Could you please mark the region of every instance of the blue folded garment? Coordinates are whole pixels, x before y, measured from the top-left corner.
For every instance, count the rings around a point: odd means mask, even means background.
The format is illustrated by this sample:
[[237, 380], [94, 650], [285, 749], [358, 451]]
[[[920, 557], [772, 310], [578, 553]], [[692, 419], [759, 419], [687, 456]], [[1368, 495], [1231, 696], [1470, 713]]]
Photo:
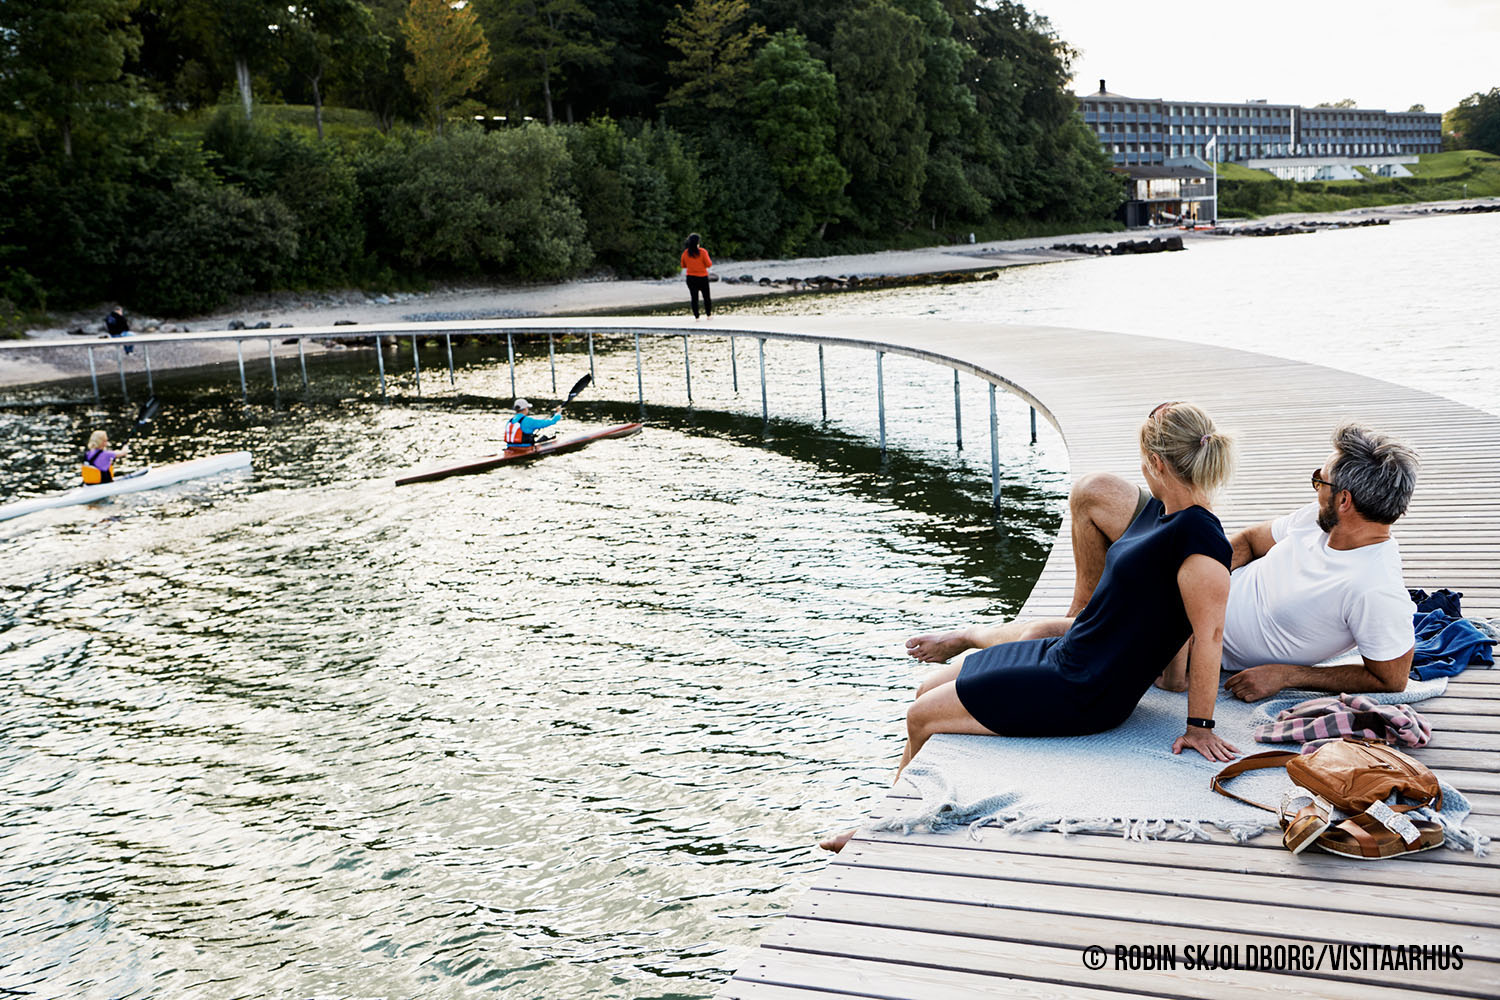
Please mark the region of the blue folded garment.
[[1497, 642], [1483, 633], [1474, 623], [1461, 617], [1455, 618], [1439, 607], [1424, 613], [1420, 612], [1414, 616], [1413, 623], [1417, 638], [1411, 676], [1423, 680], [1458, 674], [1470, 665], [1494, 666], [1492, 649]]

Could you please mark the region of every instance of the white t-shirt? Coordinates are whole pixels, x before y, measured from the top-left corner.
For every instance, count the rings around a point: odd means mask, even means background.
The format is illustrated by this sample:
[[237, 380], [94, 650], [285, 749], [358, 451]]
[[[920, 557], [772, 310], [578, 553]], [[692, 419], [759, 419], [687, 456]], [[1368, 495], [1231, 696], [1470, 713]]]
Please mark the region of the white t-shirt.
[[1267, 663], [1312, 665], [1355, 648], [1371, 660], [1392, 660], [1414, 648], [1413, 605], [1404, 584], [1398, 546], [1394, 539], [1349, 550], [1329, 549], [1328, 534], [1316, 526], [1317, 502], [1272, 522], [1274, 545], [1266, 555], [1232, 572], [1223, 645], [1223, 666], [1232, 671]]

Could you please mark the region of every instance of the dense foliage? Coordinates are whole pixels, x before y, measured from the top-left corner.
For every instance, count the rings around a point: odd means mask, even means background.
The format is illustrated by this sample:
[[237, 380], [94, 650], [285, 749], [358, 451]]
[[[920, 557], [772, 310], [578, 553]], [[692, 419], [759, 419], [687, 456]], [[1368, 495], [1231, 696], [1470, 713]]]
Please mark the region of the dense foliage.
[[1445, 130], [1452, 136], [1457, 148], [1474, 149], [1500, 155], [1500, 88], [1493, 88], [1487, 93], [1475, 93], [1465, 98], [1445, 116]]
[[[1001, 226], [1052, 227], [1110, 216], [1123, 192], [1067, 89], [1071, 51], [1021, 5], [998, 0], [837, 0], [817, 6], [773, 0], [468, 0], [68, 0], [6, 0], [0, 7], [0, 194], [0, 299], [30, 309], [118, 298], [160, 314], [209, 310], [240, 291], [463, 276], [556, 279], [599, 265], [630, 276], [671, 274], [683, 233], [697, 229], [717, 256], [785, 255], [909, 241], [921, 231], [934, 243]], [[276, 122], [284, 105], [311, 105], [310, 128]]]

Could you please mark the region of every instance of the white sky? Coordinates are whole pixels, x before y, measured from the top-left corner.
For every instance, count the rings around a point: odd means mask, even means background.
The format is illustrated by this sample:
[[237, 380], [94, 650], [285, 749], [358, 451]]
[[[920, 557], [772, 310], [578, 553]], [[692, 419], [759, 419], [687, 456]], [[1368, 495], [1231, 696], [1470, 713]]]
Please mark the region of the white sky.
[[1230, 102], [1257, 99], [1305, 106], [1354, 97], [1360, 107], [1402, 111], [1419, 102], [1430, 112], [1448, 111], [1467, 95], [1500, 86], [1500, 0], [1366, 0], [1361, 3], [1275, 0], [1252, 3], [1133, 4], [1116, 0], [1021, 0], [1028, 9], [1049, 19], [1060, 37], [1082, 53], [1074, 63], [1074, 90], [1080, 94], [1095, 92], [1103, 77], [1110, 91], [1130, 97]]

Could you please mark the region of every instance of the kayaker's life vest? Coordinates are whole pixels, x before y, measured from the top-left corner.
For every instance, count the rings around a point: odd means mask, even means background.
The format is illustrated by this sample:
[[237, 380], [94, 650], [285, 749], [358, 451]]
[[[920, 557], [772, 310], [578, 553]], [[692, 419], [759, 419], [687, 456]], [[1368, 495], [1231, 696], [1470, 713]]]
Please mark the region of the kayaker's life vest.
[[101, 451], [92, 448], [84, 453], [81, 469], [82, 481], [87, 485], [92, 485], [112, 482], [112, 461], [109, 467], [102, 470], [92, 463]]
[[535, 439], [534, 432], [527, 432], [522, 429], [522, 425], [525, 415], [518, 413], [507, 423], [505, 434], [505, 441], [508, 449], [529, 448], [535, 446]]

